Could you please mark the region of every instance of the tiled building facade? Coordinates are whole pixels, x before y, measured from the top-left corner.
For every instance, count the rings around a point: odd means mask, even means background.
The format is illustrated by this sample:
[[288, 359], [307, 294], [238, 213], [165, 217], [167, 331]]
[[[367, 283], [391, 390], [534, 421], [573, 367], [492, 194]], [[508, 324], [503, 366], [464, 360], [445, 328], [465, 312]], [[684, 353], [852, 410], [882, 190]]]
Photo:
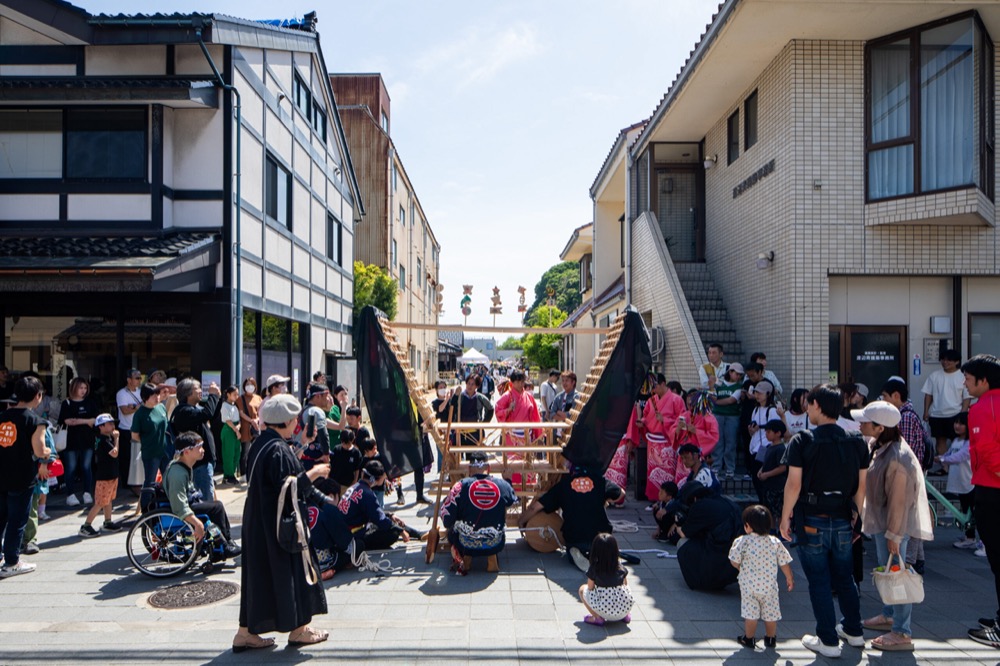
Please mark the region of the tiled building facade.
[[[630, 238], [625, 254], [626, 296], [664, 336], [667, 356], [658, 365], [688, 386], [704, 357], [701, 347], [713, 340], [727, 316], [738, 337], [744, 363], [753, 351], [763, 351], [786, 387], [809, 386], [829, 378], [863, 381], [877, 388], [890, 374], [902, 374], [917, 391], [926, 376], [938, 367], [935, 356], [943, 343], [965, 354], [1000, 350], [1000, 261], [993, 184], [997, 163], [990, 147], [997, 109], [981, 101], [996, 98], [994, 41], [1000, 34], [1000, 17], [994, 4], [927, 2], [906, 16], [892, 11], [892, 3], [864, 2], [867, 13], [853, 18], [840, 3], [787, 3], [781, 7], [755, 0], [725, 2], [672, 87], [632, 144], [617, 142], [590, 191], [595, 201], [595, 266], [617, 258], [613, 240], [618, 215], [628, 218]], [[900, 83], [873, 92], [875, 59], [903, 40], [923, 67], [904, 73]], [[878, 136], [895, 106], [907, 105], [911, 126], [881, 144]], [[943, 122], [931, 116], [946, 99], [971, 99], [952, 111], [962, 122]], [[777, 43], [772, 51], [753, 36], [765, 22]], [[966, 128], [955, 139], [937, 137], [944, 126]], [[959, 143], [960, 159], [932, 152]], [[595, 291], [608, 287], [612, 276], [595, 276]], [[690, 211], [689, 219], [674, 216], [678, 200]], [[710, 278], [696, 277], [692, 264], [702, 264]], [[934, 177], [958, 179], [943, 186], [932, 183]], [[714, 286], [722, 303], [702, 294]], [[881, 192], [885, 182], [908, 191]], [[693, 175], [696, 193], [684, 194]], [[892, 151], [912, 151], [908, 161]], [[957, 87], [944, 92], [940, 82]]]

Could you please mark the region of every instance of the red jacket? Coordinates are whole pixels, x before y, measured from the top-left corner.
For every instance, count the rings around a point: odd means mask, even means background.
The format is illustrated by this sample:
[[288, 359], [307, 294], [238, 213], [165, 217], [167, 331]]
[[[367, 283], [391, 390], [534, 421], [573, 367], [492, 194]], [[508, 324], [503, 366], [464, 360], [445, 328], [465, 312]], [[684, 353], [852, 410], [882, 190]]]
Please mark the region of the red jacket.
[[973, 472], [972, 483], [977, 486], [1000, 488], [1000, 419], [1000, 389], [992, 389], [983, 395], [970, 409], [968, 418], [971, 464]]

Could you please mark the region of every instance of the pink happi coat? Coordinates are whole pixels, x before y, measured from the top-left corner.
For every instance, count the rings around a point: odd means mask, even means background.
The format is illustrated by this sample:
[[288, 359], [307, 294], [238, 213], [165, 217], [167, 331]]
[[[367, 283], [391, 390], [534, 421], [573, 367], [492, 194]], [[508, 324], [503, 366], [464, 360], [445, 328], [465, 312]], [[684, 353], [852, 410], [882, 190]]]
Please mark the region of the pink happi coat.
[[[709, 455], [716, 446], [719, 439], [719, 431], [717, 419], [709, 412], [693, 414], [686, 410], [683, 415], [687, 422], [695, 425], [695, 433], [690, 433], [685, 429], [681, 429], [678, 422], [675, 422], [671, 439], [674, 445], [675, 456], [681, 446], [689, 442], [700, 447], [702, 457]], [[677, 459], [675, 469], [675, 482], [679, 488], [683, 486], [691, 470]]]
[[[512, 387], [498, 399], [495, 409], [496, 418], [499, 422], [522, 423], [535, 423], [542, 422], [539, 411], [533, 396], [526, 391], [517, 392]], [[526, 432], [522, 430], [514, 430], [504, 432], [504, 446], [527, 446]], [[512, 473], [511, 482], [516, 486], [521, 484], [521, 473]], [[529, 484], [534, 484], [537, 480], [537, 474], [526, 475], [525, 481]], [[510, 453], [507, 457], [509, 461], [523, 460], [523, 455]], [[542, 436], [542, 429], [533, 429], [531, 433], [531, 439], [536, 439]]]
[[671, 439], [678, 417], [686, 411], [683, 399], [668, 389], [661, 397], [653, 395], [647, 400], [643, 415], [643, 424], [646, 430], [647, 452], [647, 475], [646, 498], [656, 498], [661, 484], [666, 481], [674, 481], [677, 462], [677, 450]]
[[634, 405], [628, 427], [604, 475], [606, 479], [624, 489], [627, 485], [629, 451], [629, 447], [638, 446], [641, 436], [639, 430], [639, 412], [638, 407]]

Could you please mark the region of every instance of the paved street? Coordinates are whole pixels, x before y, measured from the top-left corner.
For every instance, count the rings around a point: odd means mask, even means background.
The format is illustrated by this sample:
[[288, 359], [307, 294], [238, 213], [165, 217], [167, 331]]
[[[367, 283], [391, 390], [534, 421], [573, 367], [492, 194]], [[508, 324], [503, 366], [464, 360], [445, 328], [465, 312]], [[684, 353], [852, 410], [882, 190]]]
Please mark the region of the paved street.
[[[42, 526], [36, 573], [0, 581], [0, 660], [3, 664], [68, 662], [193, 663], [289, 663], [313, 660], [370, 660], [385, 663], [568, 663], [633, 664], [641, 658], [676, 664], [815, 663], [814, 655], [799, 644], [799, 636], [813, 629], [805, 579], [797, 563], [795, 592], [783, 594], [778, 651], [750, 653], [733, 640], [742, 630], [737, 586], [716, 594], [692, 592], [685, 587], [676, 560], [645, 555], [629, 577], [638, 602], [630, 625], [610, 624], [603, 629], [586, 625], [575, 593], [584, 576], [555, 555], [541, 555], [520, 544], [509, 545], [501, 557], [502, 574], [490, 575], [479, 569], [465, 579], [449, 573], [444, 555], [427, 566], [417, 545], [385, 554], [398, 572], [385, 577], [349, 571], [326, 583], [331, 611], [313, 624], [331, 632], [329, 642], [305, 649], [285, 649], [283, 635], [276, 650], [235, 655], [228, 649], [237, 625], [238, 597], [195, 610], [154, 610], [145, 603], [150, 593], [165, 585], [202, 579], [201, 573], [189, 573], [166, 583], [135, 573], [124, 554], [125, 532], [87, 540], [76, 536], [83, 514], [57, 506], [58, 497], [50, 510], [55, 519]], [[927, 602], [914, 610], [915, 653], [888, 654], [845, 647], [840, 663], [919, 664], [996, 664], [1000, 653], [966, 639], [965, 631], [978, 616], [990, 612], [996, 603], [986, 560], [950, 547], [958, 530], [941, 527], [936, 543], [928, 544]], [[639, 532], [618, 535], [625, 548], [646, 549], [662, 547], [651, 538], [652, 520], [642, 504], [630, 502], [627, 508], [613, 511], [612, 519], [638, 522]], [[423, 530], [430, 509], [408, 505], [400, 514]], [[242, 494], [229, 488], [221, 492], [236, 522], [241, 512]], [[864, 616], [876, 614], [879, 607], [872, 587], [866, 580], [862, 604]], [[227, 567], [210, 575], [213, 580], [239, 581], [239, 568]]]

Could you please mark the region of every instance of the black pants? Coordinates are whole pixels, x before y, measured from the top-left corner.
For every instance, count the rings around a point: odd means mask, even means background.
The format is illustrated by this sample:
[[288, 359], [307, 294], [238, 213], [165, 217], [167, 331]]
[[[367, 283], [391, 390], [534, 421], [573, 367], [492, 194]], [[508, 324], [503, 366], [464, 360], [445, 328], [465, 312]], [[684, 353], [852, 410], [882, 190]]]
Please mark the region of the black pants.
[[373, 532], [365, 534], [362, 539], [364, 550], [383, 550], [389, 548], [398, 541], [403, 530], [400, 526], [394, 525], [390, 527], [377, 529]]
[[[973, 507], [975, 502], [975, 490], [968, 493], [958, 495], [961, 511], [968, 514]], [[973, 512], [973, 516], [965, 532], [966, 537], [970, 539], [975, 538], [976, 530], [976, 521]]]
[[752, 456], [748, 456], [746, 463], [748, 472], [751, 477], [751, 481], [760, 503], [766, 506], [766, 498], [763, 483], [757, 476], [758, 471], [762, 468], [762, 463]]
[[984, 486], [975, 486], [975, 507], [974, 511], [976, 524], [980, 537], [983, 542], [994, 580], [998, 602], [997, 617], [1000, 617], [1000, 488], [996, 488]]
[[223, 504], [220, 501], [197, 502], [191, 505], [192, 511], [197, 515], [206, 515], [212, 523], [218, 526], [224, 537], [227, 541], [231, 540], [230, 523]]
[[119, 453], [118, 457], [119, 473], [120, 480], [119, 487], [123, 488], [127, 487], [132, 458], [131, 450], [133, 445], [130, 430], [124, 429], [119, 429]]

